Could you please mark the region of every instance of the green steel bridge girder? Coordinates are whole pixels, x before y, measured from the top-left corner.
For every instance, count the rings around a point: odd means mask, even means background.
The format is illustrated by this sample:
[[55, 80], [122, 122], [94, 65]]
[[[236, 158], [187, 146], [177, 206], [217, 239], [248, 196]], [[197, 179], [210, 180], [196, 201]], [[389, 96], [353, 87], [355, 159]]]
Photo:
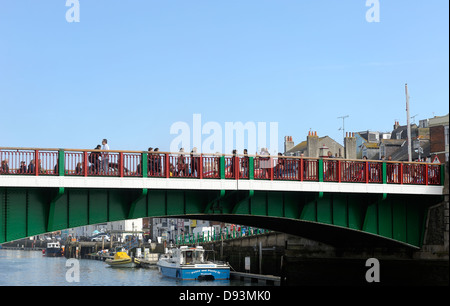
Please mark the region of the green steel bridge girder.
[[421, 248], [428, 208], [442, 201], [442, 196], [392, 195], [328, 193], [260, 191], [190, 190], [59, 188], [35, 188], [3, 187], [0, 191], [0, 243], [11, 241], [48, 232], [92, 224], [144, 217], [172, 217], [213, 220], [252, 226], [280, 231], [331, 244], [351, 244], [387, 242]]

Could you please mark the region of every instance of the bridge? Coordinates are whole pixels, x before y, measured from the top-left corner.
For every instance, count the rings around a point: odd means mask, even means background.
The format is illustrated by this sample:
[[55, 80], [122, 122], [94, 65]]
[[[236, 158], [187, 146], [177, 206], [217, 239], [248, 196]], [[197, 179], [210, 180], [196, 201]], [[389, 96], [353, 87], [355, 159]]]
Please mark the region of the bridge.
[[207, 154], [111, 150], [111, 151], [75, 149], [23, 148], [0, 147], [0, 243], [63, 229], [105, 222], [144, 217], [167, 217], [212, 220], [269, 229], [296, 235], [334, 245], [401, 245], [417, 249], [422, 245], [428, 208], [443, 200], [444, 165], [424, 163], [289, 157], [278, 156]]

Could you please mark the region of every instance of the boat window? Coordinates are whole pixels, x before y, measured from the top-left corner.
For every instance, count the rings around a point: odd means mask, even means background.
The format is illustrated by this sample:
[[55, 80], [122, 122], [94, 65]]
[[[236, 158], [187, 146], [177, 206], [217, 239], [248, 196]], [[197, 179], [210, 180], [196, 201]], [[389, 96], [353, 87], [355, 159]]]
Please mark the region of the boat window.
[[187, 251], [183, 253], [185, 253], [185, 264], [192, 264], [193, 262], [193, 252], [191, 251]]
[[203, 251], [197, 251], [195, 255], [196, 255], [195, 258], [197, 262], [203, 262]]

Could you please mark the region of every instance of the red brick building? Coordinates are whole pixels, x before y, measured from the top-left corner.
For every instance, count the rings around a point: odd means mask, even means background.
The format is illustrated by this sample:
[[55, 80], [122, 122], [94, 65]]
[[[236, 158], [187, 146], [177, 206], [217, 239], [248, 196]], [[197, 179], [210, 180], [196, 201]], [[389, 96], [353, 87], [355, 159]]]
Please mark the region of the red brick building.
[[429, 119], [430, 139], [430, 150], [432, 161], [437, 155], [441, 163], [448, 162], [449, 158], [449, 114], [443, 116], [436, 116], [433, 118]]

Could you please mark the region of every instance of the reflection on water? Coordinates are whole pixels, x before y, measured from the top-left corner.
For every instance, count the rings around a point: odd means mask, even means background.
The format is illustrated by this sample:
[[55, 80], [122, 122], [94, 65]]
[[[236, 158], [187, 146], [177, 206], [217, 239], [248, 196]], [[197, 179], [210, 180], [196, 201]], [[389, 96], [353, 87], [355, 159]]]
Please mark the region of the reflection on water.
[[71, 265], [66, 267], [67, 258], [59, 257], [47, 258], [37, 251], [0, 250], [0, 286], [15, 286], [19, 285], [46, 286], [108, 286], [112, 285], [147, 286], [217, 286], [237, 285], [242, 286], [255, 285], [249, 282], [236, 280], [226, 281], [184, 281], [167, 278], [162, 276], [156, 267], [148, 269], [138, 268], [133, 269], [119, 268], [113, 268], [101, 261], [85, 259], [79, 259], [80, 277], [80, 283], [66, 281], [66, 273], [70, 272]]

